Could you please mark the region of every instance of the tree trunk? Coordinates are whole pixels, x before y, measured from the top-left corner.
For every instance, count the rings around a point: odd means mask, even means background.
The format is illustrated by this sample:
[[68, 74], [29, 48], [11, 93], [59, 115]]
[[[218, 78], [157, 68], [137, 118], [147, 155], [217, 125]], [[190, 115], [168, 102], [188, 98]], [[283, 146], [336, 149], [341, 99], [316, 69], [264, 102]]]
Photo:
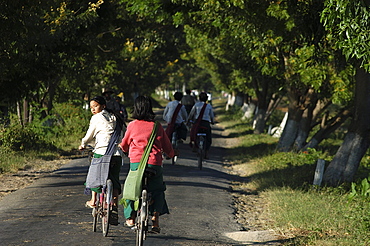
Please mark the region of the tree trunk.
[[305, 101], [303, 106], [305, 109], [303, 112], [299, 127], [297, 136], [294, 143], [293, 149], [298, 151], [302, 149], [306, 142], [310, 131], [311, 131], [312, 127], [313, 113], [316, 107], [318, 100], [316, 94], [316, 93], [313, 88], [309, 89], [305, 97]]
[[293, 88], [290, 88], [288, 91], [289, 103], [290, 101], [288, 108], [288, 119], [282, 134], [279, 140], [277, 148], [278, 151], [284, 151], [282, 152], [290, 151], [293, 145], [298, 133], [299, 124], [302, 117], [303, 112], [302, 107], [301, 107], [299, 98], [300, 98], [299, 92]]
[[336, 186], [344, 182], [352, 182], [359, 166], [361, 160], [369, 147], [370, 117], [369, 108], [370, 110], [370, 74], [366, 73], [364, 69], [360, 68], [356, 71], [355, 111], [353, 120], [341, 146], [338, 150], [332, 161], [325, 172], [323, 182], [330, 186]]
[[22, 110], [21, 103], [20, 105], [19, 101], [17, 101], [17, 114], [18, 120], [20, 124], [20, 125], [24, 126], [23, 123], [23, 119]]
[[327, 138], [333, 132], [337, 129], [352, 115], [352, 111], [348, 109], [343, 109], [340, 113], [323, 124], [322, 125], [319, 131], [317, 131], [304, 147], [303, 149], [306, 150], [309, 148], [317, 148], [317, 147], [321, 141]]
[[254, 119], [254, 134], [259, 134], [263, 133], [266, 125], [266, 114], [268, 106], [268, 102], [270, 101], [270, 98], [268, 94], [268, 82], [266, 77], [262, 76], [258, 78], [255, 78], [253, 82], [255, 91], [257, 96], [257, 109], [258, 109]]
[[263, 133], [266, 125], [266, 119], [265, 121], [266, 115], [266, 109], [260, 108], [259, 107], [255, 117], [254, 122], [254, 134], [259, 134]]

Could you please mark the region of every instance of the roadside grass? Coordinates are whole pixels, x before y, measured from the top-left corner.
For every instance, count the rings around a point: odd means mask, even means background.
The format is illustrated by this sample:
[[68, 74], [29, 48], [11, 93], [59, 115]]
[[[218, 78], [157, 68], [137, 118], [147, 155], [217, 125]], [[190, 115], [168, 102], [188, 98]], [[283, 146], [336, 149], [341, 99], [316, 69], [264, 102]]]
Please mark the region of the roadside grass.
[[34, 121], [26, 126], [21, 126], [15, 116], [11, 116], [9, 124], [0, 127], [0, 173], [12, 173], [32, 167], [35, 163], [39, 163], [43, 161], [49, 161], [58, 159], [64, 156], [70, 157], [80, 154], [77, 148], [88, 127], [91, 114], [90, 110], [85, 110], [78, 106], [68, 103], [56, 104], [52, 115], [40, 121], [37, 112], [34, 116]]
[[[237, 137], [241, 140], [240, 145], [229, 150], [229, 158], [233, 166], [240, 170], [244, 170], [245, 182], [240, 183], [238, 189], [243, 189], [246, 194], [258, 194], [263, 196], [268, 205], [268, 214], [273, 223], [265, 228], [275, 230], [289, 239], [283, 245], [318, 245], [323, 246], [346, 245], [370, 245], [370, 194], [366, 196], [356, 196], [350, 198], [351, 189], [349, 184], [337, 188], [321, 187], [312, 186], [317, 160], [324, 159], [328, 163], [332, 158], [342, 140], [336, 138], [325, 140], [317, 150], [311, 149], [304, 153], [280, 152], [275, 151], [278, 140], [266, 134], [254, 135], [250, 122], [240, 120], [241, 116], [240, 112], [221, 112], [218, 119], [229, 133], [229, 137]], [[364, 156], [356, 178], [369, 177], [369, 157]]]

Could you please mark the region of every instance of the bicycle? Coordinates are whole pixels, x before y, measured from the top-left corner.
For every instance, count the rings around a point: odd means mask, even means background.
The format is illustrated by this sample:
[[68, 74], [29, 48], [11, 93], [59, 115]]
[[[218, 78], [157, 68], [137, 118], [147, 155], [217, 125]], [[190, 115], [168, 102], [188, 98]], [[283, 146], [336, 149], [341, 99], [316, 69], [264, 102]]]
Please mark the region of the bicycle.
[[151, 168], [147, 167], [144, 172], [143, 179], [142, 191], [141, 196], [139, 201], [140, 207], [137, 211], [136, 216], [134, 229], [136, 230], [136, 246], [142, 246], [148, 232], [149, 220], [149, 206], [151, 202], [151, 193], [147, 191], [148, 179], [151, 177], [155, 176], [157, 171]]
[[[176, 150], [178, 149], [178, 145], [177, 130], [175, 126], [175, 129], [173, 133], [172, 132], [172, 137], [171, 141], [173, 149]], [[174, 157], [172, 157], [172, 165], [174, 165], [176, 163], [177, 159], [177, 155], [174, 155]]]
[[110, 219], [113, 207], [113, 184], [111, 180], [107, 179], [105, 187], [102, 187], [101, 193], [96, 193], [96, 202], [95, 206], [92, 211], [93, 221], [93, 232], [96, 232], [98, 221], [99, 216], [101, 220], [103, 236], [105, 237], [108, 235]]
[[202, 164], [205, 154], [206, 142], [206, 138], [207, 134], [206, 132], [207, 128], [203, 127], [199, 127], [199, 130], [198, 130], [196, 142], [198, 147], [198, 167], [201, 171], [202, 169]]

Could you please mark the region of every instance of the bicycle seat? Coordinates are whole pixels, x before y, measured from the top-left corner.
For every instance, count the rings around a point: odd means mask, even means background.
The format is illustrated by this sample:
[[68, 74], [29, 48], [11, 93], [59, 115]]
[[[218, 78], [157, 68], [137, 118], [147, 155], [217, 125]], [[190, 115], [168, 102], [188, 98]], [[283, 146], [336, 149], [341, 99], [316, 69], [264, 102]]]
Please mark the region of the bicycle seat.
[[157, 171], [155, 169], [148, 167], [147, 166], [144, 172], [144, 175], [148, 177], [152, 177], [155, 176]]

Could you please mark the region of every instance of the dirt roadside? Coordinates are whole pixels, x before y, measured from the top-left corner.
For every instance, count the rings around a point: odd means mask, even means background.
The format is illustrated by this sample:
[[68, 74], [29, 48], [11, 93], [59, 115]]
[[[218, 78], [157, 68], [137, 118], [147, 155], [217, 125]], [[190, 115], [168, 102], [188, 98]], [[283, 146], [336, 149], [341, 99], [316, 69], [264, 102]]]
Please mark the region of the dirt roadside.
[[60, 168], [71, 160], [67, 159], [58, 159], [60, 160], [46, 161], [39, 160], [26, 165], [24, 169], [20, 170], [16, 173], [8, 173], [0, 175], [0, 200], [4, 198], [5, 196], [9, 194], [25, 187], [31, 184], [36, 180], [43, 177], [43, 176], [47, 175]]

